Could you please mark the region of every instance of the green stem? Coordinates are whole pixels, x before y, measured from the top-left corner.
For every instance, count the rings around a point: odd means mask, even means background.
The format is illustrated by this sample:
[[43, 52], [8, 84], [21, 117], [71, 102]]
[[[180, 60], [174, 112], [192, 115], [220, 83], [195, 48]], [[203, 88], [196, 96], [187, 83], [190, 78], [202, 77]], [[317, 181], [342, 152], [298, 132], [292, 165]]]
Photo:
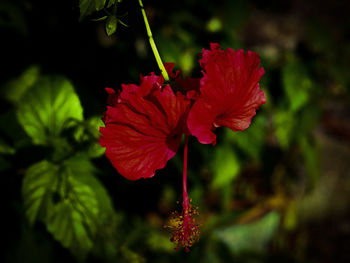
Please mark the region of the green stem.
[[147, 33], [151, 47], [157, 62], [159, 68], [162, 74], [165, 81], [169, 81], [169, 77], [165, 68], [163, 64], [160, 56], [155, 43], [153, 37], [148, 21], [143, 5], [142, 1], [140, 0], [139, 0], [139, 4], [141, 8], [142, 16], [143, 14], [144, 22], [146, 27]]

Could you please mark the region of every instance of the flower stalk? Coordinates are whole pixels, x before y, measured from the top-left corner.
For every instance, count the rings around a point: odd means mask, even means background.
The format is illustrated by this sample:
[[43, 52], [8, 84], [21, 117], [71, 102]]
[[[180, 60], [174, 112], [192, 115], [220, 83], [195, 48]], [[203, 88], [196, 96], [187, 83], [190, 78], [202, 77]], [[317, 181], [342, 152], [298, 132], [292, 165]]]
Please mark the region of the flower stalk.
[[176, 245], [175, 249], [177, 250], [181, 246], [185, 248], [186, 252], [188, 252], [190, 247], [199, 239], [200, 232], [199, 231], [199, 224], [194, 217], [198, 216], [198, 212], [196, 207], [192, 207], [191, 203], [191, 199], [189, 199], [187, 189], [187, 166], [188, 144], [188, 136], [186, 133], [185, 138], [184, 155], [183, 178], [183, 209], [181, 213], [175, 212], [170, 220], [170, 225], [166, 226], [172, 231], [171, 241], [175, 243]]
[[189, 200], [187, 190], [187, 164], [188, 146], [188, 141], [189, 137], [186, 133], [185, 138], [184, 155], [183, 172], [183, 206], [184, 210], [188, 209], [189, 204]]
[[145, 10], [144, 9], [143, 5], [142, 0], [139, 0], [139, 4], [141, 8], [141, 10], [145, 25], [147, 33], [148, 38], [153, 52], [159, 68], [164, 79], [167, 83], [169, 81], [169, 77], [167, 72], [162, 61], [157, 48], [154, 40], [153, 37], [150, 26], [149, 25]]

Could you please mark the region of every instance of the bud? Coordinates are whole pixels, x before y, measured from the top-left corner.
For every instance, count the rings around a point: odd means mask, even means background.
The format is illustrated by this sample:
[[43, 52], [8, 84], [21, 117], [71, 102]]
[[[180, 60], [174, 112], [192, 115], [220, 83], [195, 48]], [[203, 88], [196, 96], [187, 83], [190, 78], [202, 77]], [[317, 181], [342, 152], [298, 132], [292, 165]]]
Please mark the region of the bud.
[[110, 36], [116, 32], [118, 21], [117, 17], [114, 15], [110, 15], [107, 19], [105, 29], [108, 36]]

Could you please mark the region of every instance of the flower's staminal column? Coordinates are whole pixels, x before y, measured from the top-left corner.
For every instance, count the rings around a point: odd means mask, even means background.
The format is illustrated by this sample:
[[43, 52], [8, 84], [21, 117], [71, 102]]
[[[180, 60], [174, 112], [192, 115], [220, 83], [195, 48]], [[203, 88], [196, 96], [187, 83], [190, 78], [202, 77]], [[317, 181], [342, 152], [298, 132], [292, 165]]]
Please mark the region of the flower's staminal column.
[[175, 249], [177, 250], [180, 246], [184, 247], [188, 253], [190, 247], [198, 240], [200, 234], [199, 229], [199, 224], [195, 218], [198, 214], [197, 208], [191, 206], [191, 199], [189, 199], [187, 189], [187, 166], [188, 144], [188, 135], [185, 135], [184, 157], [183, 178], [183, 209], [180, 215], [176, 212], [174, 212], [169, 224], [171, 225], [167, 226], [172, 232], [171, 241], [175, 243], [176, 245]]
[[187, 164], [188, 146], [188, 135], [185, 135], [185, 139], [184, 154], [184, 159], [183, 176], [183, 209], [186, 210], [188, 209], [189, 204], [189, 200], [187, 190]]

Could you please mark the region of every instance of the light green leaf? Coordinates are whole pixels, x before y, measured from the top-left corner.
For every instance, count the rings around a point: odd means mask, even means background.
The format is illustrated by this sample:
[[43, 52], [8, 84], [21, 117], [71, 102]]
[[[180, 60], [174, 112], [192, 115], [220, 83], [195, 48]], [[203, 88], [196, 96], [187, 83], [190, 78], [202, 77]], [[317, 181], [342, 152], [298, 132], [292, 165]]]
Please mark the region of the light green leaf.
[[290, 56], [282, 70], [283, 87], [289, 100], [290, 108], [292, 111], [296, 111], [302, 107], [308, 102], [309, 98], [309, 93], [312, 87], [312, 82], [308, 75], [307, 71], [304, 65], [295, 58]]
[[278, 228], [280, 223], [280, 214], [276, 212], [271, 212], [265, 216], [258, 221], [252, 223], [240, 225], [236, 225], [228, 227], [224, 229], [218, 230], [214, 232], [216, 235], [233, 253], [238, 254], [242, 252], [250, 251], [257, 252], [261, 252], [265, 251], [266, 247], [271, 239]]
[[96, 158], [102, 156], [105, 152], [106, 148], [102, 147], [97, 139], [96, 142], [92, 143], [89, 147], [87, 151], [88, 156], [91, 158]]
[[105, 152], [105, 148], [100, 145], [99, 140], [100, 136], [100, 132], [99, 131], [100, 127], [104, 127], [104, 124], [100, 117], [99, 116], [97, 117], [93, 117], [88, 120], [87, 121], [89, 129], [91, 132], [95, 141], [91, 143], [88, 149], [87, 153], [89, 157], [94, 158], [98, 157], [104, 154]]
[[104, 154], [105, 148], [100, 145], [99, 141], [100, 135], [99, 131], [100, 127], [104, 127], [104, 124], [100, 117], [94, 116], [83, 122], [78, 123], [72, 126], [74, 130], [73, 135], [76, 142], [84, 147], [84, 150], [90, 158], [96, 158]]
[[91, 223], [87, 221], [88, 216], [84, 212], [79, 210], [71, 201], [65, 200], [65, 201], [58, 203], [50, 212], [49, 216], [46, 222], [47, 228], [49, 232], [53, 235], [55, 239], [59, 241], [64, 247], [69, 249], [78, 259], [82, 261], [86, 258], [87, 254], [92, 247], [93, 246], [92, 237], [90, 233], [90, 229], [86, 226], [91, 226]]
[[117, 15], [110, 15], [107, 19], [105, 27], [106, 32], [108, 36], [110, 36], [115, 33], [117, 28], [118, 20], [116, 16]]
[[21, 75], [14, 79], [6, 83], [3, 88], [4, 92], [4, 97], [9, 101], [17, 104], [22, 97], [25, 92], [32, 87], [37, 80], [38, 80], [40, 73], [39, 67], [35, 65], [33, 65], [26, 69]]
[[225, 145], [215, 148], [215, 155], [213, 164], [212, 169], [213, 169], [214, 177], [211, 185], [215, 188], [219, 188], [225, 186], [231, 182], [238, 174], [240, 170], [240, 163], [233, 149], [230, 146]]
[[122, 21], [123, 20], [118, 19], [118, 24], [119, 22], [122, 26], [126, 27], [130, 27]]
[[26, 172], [25, 176], [23, 180], [22, 189], [22, 193], [23, 199], [26, 215], [31, 225], [38, 219], [39, 215], [45, 216], [48, 202], [52, 202], [52, 198], [55, 191], [57, 187], [58, 180], [58, 176], [57, 174], [59, 170], [58, 166], [55, 165], [45, 160], [31, 166]]
[[107, 19], [107, 16], [105, 16], [95, 19], [91, 19], [91, 20], [96, 22], [101, 21], [103, 21]]
[[[93, 13], [94, 12], [101, 10], [104, 8], [106, 1], [107, 0], [79, 0], [80, 14], [80, 20], [84, 19], [87, 16]], [[115, 3], [117, 1], [115, 0], [110, 0], [108, 4], [108, 8], [109, 7]]]
[[48, 211], [45, 221], [48, 230], [62, 245], [70, 250], [78, 259], [83, 260], [93, 245], [93, 239], [97, 232], [98, 212], [99, 212], [98, 203], [93, 190], [87, 185], [75, 179], [71, 173], [70, 167], [66, 167], [66, 172], [68, 176], [65, 187], [61, 187], [61, 195], [64, 195], [62, 201], [56, 204], [50, 209]]
[[108, 215], [114, 213], [113, 205], [109, 195], [103, 185], [99, 181], [93, 174], [95, 169], [91, 162], [85, 157], [81, 155], [78, 155], [68, 160], [67, 160], [65, 165], [69, 167], [76, 180], [90, 187], [94, 192], [96, 200], [97, 200], [100, 213], [99, 216], [102, 216], [102, 214]]
[[72, 84], [65, 78], [58, 76], [47, 76], [39, 79], [31, 89], [26, 92], [24, 96], [25, 98], [19, 104], [17, 115], [20, 123], [29, 136], [31, 136], [34, 144], [42, 144], [47, 145], [52, 141], [52, 137], [58, 137], [64, 126], [67, 121], [72, 119], [83, 120], [83, 115], [82, 108], [78, 97], [74, 91]]
[[100, 227], [104, 224], [106, 220], [114, 216], [114, 209], [108, 194], [100, 182], [93, 176], [94, 168], [90, 161], [85, 156], [80, 155], [64, 161], [61, 165], [55, 165], [46, 161], [43, 161], [29, 168], [24, 179], [22, 191], [26, 213], [28, 220], [32, 224], [37, 220], [43, 221], [46, 225], [48, 230], [62, 245], [70, 250], [79, 260], [83, 260], [93, 246]]

